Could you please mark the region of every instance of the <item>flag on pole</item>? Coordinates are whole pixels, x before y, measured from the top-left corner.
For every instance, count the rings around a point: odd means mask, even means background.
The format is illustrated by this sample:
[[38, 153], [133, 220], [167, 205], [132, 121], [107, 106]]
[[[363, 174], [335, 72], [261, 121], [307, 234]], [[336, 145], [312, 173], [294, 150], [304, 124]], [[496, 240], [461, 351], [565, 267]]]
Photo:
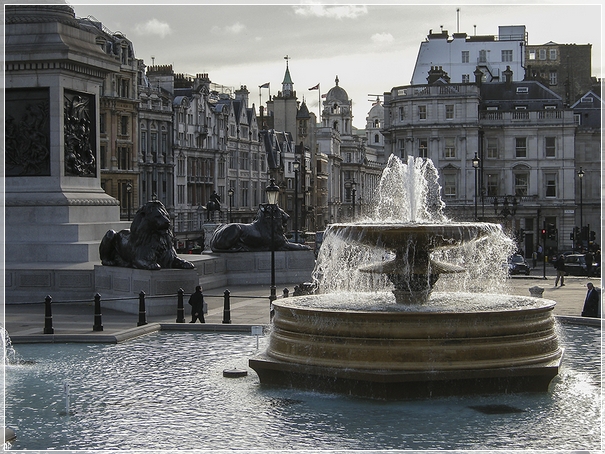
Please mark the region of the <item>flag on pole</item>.
[[259, 86], [259, 88], [268, 88], [270, 87], [270, 83], [266, 83], [264, 84]]
[[313, 87], [312, 87], [307, 90], [318, 90], [320, 86], [319, 82], [318, 84]]

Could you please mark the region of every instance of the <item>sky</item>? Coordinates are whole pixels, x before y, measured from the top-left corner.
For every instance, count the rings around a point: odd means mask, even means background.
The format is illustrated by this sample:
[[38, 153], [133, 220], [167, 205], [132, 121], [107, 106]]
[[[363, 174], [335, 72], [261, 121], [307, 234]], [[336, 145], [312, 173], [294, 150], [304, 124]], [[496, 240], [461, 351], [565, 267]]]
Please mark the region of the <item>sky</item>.
[[[422, 4], [388, 3], [347, 4], [332, 3], [229, 4], [213, 5], [190, 1], [177, 4], [146, 2], [113, 5], [87, 0], [69, 0], [77, 17], [93, 16], [112, 32], [122, 32], [133, 44], [136, 57], [144, 60], [146, 65], [173, 65], [174, 72], [189, 74], [207, 73], [212, 82], [234, 88], [246, 85], [250, 93], [250, 103], [257, 107], [280, 90], [287, 62], [298, 98], [306, 101], [308, 108], [317, 114], [320, 96], [333, 87], [338, 76], [339, 84], [353, 101], [354, 126], [364, 129], [367, 114], [376, 98], [392, 88], [410, 83], [420, 45], [431, 29], [435, 31], [464, 32], [470, 35], [497, 35], [499, 25], [525, 25], [530, 46], [551, 41], [562, 44], [592, 44], [592, 75], [603, 77], [602, 40], [603, 9], [598, 1], [570, 4], [553, 1], [526, 3], [511, 1], [506, 4], [446, 4], [427, 1]], [[265, 82], [270, 84], [269, 89], [259, 89]], [[320, 90], [308, 90], [319, 83]]]

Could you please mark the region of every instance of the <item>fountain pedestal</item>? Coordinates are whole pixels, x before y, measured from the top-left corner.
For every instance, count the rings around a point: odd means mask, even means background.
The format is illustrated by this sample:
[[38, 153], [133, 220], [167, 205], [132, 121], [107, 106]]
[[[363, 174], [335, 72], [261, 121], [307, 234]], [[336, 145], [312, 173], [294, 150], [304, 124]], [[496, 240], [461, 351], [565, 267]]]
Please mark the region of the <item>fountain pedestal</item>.
[[553, 301], [528, 298], [531, 307], [517, 310], [499, 310], [468, 312], [358, 311], [303, 307], [293, 298], [287, 302], [274, 303], [275, 313], [269, 347], [264, 354], [250, 359], [249, 364], [257, 373], [262, 384], [267, 384], [379, 398], [409, 398], [447, 395], [533, 391], [546, 391], [551, 380], [557, 375], [562, 353], [558, 345], [552, 311], [555, 305]]

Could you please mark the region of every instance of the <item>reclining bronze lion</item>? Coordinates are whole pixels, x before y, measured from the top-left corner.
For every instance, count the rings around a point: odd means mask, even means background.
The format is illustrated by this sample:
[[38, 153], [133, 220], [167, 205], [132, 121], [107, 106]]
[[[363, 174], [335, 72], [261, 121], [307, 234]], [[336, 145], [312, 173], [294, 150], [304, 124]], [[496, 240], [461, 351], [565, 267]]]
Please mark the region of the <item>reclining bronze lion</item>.
[[106, 266], [116, 266], [152, 270], [158, 270], [164, 268], [191, 269], [195, 267], [191, 262], [179, 258], [174, 247], [174, 238], [170, 226], [170, 217], [163, 204], [158, 201], [150, 201], [141, 207], [136, 213], [130, 229], [125, 229], [118, 232], [110, 229], [104, 236], [100, 244], [99, 251], [102, 264]]
[[273, 229], [274, 250], [310, 250], [309, 246], [297, 243], [290, 243], [284, 235], [285, 227], [290, 216], [278, 206], [274, 214], [274, 222], [272, 223], [271, 208], [269, 204], [261, 204], [253, 222], [248, 224], [240, 223], [231, 223], [222, 225], [216, 229], [210, 242], [210, 246], [213, 252], [230, 252], [267, 251], [271, 250], [272, 234], [272, 224]]

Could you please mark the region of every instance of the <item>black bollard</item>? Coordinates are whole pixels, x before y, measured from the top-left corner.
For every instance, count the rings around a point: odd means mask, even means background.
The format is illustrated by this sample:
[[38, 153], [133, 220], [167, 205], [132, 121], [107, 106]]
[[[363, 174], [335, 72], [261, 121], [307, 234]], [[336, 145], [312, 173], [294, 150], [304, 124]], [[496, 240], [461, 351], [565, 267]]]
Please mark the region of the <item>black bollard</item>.
[[177, 312], [177, 316], [176, 323], [185, 323], [184, 311], [184, 307], [183, 303], [184, 299], [184, 290], [181, 288], [179, 288], [178, 291]]
[[288, 298], [289, 296], [289, 290], [288, 288], [284, 288], [283, 291], [283, 298]]
[[45, 325], [43, 333], [46, 334], [53, 334], [54, 332], [52, 318], [52, 314], [51, 305], [52, 299], [50, 295], [47, 295], [45, 299]]
[[139, 295], [139, 320], [137, 324], [137, 326], [147, 325], [146, 313], [145, 304], [145, 295], [144, 291], [141, 291]]
[[231, 323], [230, 310], [230, 292], [227, 288], [224, 293], [224, 304], [223, 319], [222, 323], [225, 324], [229, 324]]
[[93, 331], [103, 331], [102, 319], [101, 308], [101, 295], [98, 293], [96, 293], [94, 299], [95, 304], [94, 309], [94, 320]]

